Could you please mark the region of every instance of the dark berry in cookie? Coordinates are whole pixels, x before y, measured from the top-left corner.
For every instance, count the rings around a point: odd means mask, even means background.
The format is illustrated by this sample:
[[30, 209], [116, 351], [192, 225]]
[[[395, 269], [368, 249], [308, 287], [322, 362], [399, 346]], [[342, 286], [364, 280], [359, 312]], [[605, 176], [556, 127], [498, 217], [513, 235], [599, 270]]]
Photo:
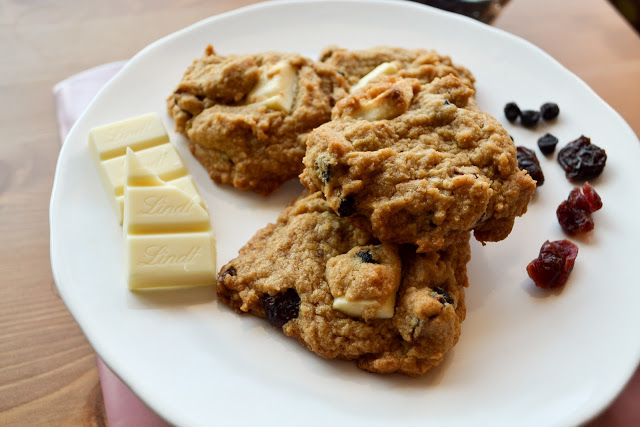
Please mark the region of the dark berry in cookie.
[[295, 290], [290, 288], [283, 292], [272, 296], [267, 294], [263, 295], [263, 302], [265, 315], [270, 324], [276, 327], [281, 327], [292, 319], [297, 318], [299, 313], [300, 299], [299, 295]]
[[537, 143], [540, 150], [543, 154], [548, 155], [553, 153], [558, 142], [558, 139], [550, 133], [548, 133], [538, 139]]
[[517, 151], [517, 155], [518, 165], [521, 170], [526, 170], [529, 175], [536, 181], [536, 186], [538, 187], [544, 185], [544, 175], [543, 173], [536, 155], [534, 151], [522, 146], [516, 147]]
[[324, 184], [328, 183], [331, 176], [331, 164], [330, 164], [322, 158], [319, 158], [315, 163], [318, 175], [320, 179]]
[[534, 259], [527, 267], [528, 274], [538, 287], [545, 288], [556, 288], [564, 285], [566, 282], [570, 273], [573, 269], [578, 252], [578, 246], [567, 240], [561, 240], [552, 242], [546, 241], [542, 246], [538, 258]]
[[338, 214], [342, 217], [347, 217], [351, 215], [355, 212], [355, 200], [353, 196], [347, 196], [344, 198], [342, 198], [338, 209]]
[[544, 104], [540, 107], [540, 112], [541, 116], [545, 121], [549, 121], [557, 118], [559, 114], [559, 108], [557, 104], [549, 102]]
[[437, 298], [443, 305], [446, 303], [450, 304], [454, 304], [454, 300], [445, 290], [440, 287], [435, 287], [434, 286], [433, 291], [440, 296]]
[[602, 172], [606, 164], [607, 156], [605, 150], [591, 143], [588, 137], [582, 136], [577, 139], [569, 143], [558, 152], [558, 161], [566, 173], [566, 178], [574, 180], [590, 180], [599, 176]]
[[515, 102], [510, 102], [505, 105], [504, 109], [504, 113], [507, 119], [511, 122], [513, 122], [520, 116], [521, 112], [519, 108]]
[[365, 249], [367, 250], [363, 250], [356, 253], [356, 257], [357, 257], [364, 263], [369, 263], [378, 264], [379, 262], [375, 259], [373, 255], [369, 249]]
[[556, 213], [559, 222], [565, 232], [572, 235], [581, 232], [586, 232], [591, 231], [594, 227], [593, 219], [591, 214], [602, 207], [602, 202], [600, 197], [589, 183], [585, 182], [582, 189], [576, 188], [571, 191], [567, 200], [563, 201], [557, 209]]
[[235, 276], [237, 273], [236, 268], [232, 266], [219, 273], [218, 280], [224, 281], [222, 280], [224, 280], [226, 276]]
[[540, 118], [540, 112], [533, 110], [525, 110], [521, 112], [520, 117], [521, 124], [526, 127], [531, 128], [536, 126]]

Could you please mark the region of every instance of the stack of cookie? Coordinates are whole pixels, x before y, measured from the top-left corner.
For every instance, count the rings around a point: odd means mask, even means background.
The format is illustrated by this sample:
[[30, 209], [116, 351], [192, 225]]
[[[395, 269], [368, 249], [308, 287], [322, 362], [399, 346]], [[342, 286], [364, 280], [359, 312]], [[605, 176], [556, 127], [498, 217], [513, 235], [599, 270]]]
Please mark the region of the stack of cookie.
[[[227, 182], [265, 194], [286, 180], [285, 175], [246, 177], [246, 164], [297, 159], [298, 164], [286, 167], [297, 172], [307, 191], [291, 203], [274, 223], [259, 231], [218, 274], [218, 298], [238, 312], [250, 312], [263, 318], [322, 357], [356, 360], [359, 367], [373, 372], [419, 375], [440, 363], [446, 353], [457, 343], [465, 313], [464, 289], [468, 284], [466, 266], [470, 258], [469, 242], [471, 231], [480, 242], [502, 240], [510, 233], [515, 217], [524, 214], [536, 183], [518, 167], [513, 142], [498, 121], [475, 106], [472, 73], [432, 51], [385, 48], [351, 51], [332, 47], [323, 52], [319, 63], [277, 53], [219, 58], [211, 50], [189, 70], [168, 104], [178, 128], [190, 137], [192, 150], [218, 182]], [[243, 89], [221, 88], [219, 83], [250, 75]], [[294, 117], [317, 117], [315, 124], [294, 124]], [[315, 105], [331, 116], [311, 113]], [[306, 89], [314, 86], [316, 99]], [[270, 166], [250, 170], [270, 171]], [[187, 87], [197, 88], [194, 94]]]

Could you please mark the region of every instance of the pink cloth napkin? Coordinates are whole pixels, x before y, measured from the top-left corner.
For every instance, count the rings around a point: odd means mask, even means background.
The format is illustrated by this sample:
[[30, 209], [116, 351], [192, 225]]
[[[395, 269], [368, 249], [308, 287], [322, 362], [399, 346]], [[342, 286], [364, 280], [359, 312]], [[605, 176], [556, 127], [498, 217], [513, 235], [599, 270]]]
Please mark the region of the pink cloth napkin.
[[[125, 61], [103, 65], [75, 75], [57, 84], [53, 89], [56, 105], [61, 141], [64, 141], [69, 130], [104, 84], [121, 69]], [[97, 358], [98, 367], [105, 404], [106, 415], [110, 427], [164, 427], [169, 426], [156, 415], [129, 390], [101, 360]], [[583, 427], [591, 427], [640, 426], [640, 369], [638, 369], [619, 397], [614, 401], [612, 405], [595, 419]], [[549, 390], [549, 399], [553, 401], [553, 390]]]

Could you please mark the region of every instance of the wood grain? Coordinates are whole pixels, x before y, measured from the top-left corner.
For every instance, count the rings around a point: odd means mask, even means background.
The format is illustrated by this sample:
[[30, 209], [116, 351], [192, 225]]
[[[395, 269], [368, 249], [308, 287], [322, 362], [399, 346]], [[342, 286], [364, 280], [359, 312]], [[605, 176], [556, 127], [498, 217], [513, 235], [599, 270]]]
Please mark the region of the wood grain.
[[[69, 0], [3, 0], [0, 4], [0, 125], [3, 134], [0, 144], [0, 325], [0, 425], [102, 426], [106, 424], [94, 353], [57, 294], [50, 269], [48, 207], [53, 176], [60, 145], [52, 95], [52, 85], [68, 76], [99, 64], [128, 58], [154, 40], [206, 17], [252, 3], [252, 0], [156, 0], [73, 1]], [[640, 73], [640, 39], [605, 0], [512, 0], [494, 24], [540, 46], [583, 79], [602, 97], [622, 114], [640, 135], [640, 86], [636, 81]]]

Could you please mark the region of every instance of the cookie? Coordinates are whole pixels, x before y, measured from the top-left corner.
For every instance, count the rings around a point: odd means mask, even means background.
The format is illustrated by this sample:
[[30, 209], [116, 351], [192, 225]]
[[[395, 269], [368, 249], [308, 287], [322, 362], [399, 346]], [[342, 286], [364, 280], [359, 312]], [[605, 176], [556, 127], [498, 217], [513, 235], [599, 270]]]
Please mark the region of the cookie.
[[[471, 72], [463, 66], [454, 64], [450, 57], [441, 55], [434, 50], [416, 49], [409, 49], [397, 47], [381, 46], [359, 50], [350, 50], [333, 46], [324, 48], [320, 55], [320, 61], [334, 66], [346, 76], [352, 86], [358, 88], [358, 84], [362, 78], [378, 68], [380, 75], [394, 75], [399, 77], [416, 78], [423, 83], [429, 83], [437, 77], [442, 77], [452, 74], [458, 77], [463, 83], [472, 88], [475, 80]], [[390, 64], [392, 67], [377, 68], [384, 64]], [[375, 79], [368, 79], [369, 83]]]
[[464, 287], [468, 286], [466, 265], [470, 257], [469, 239], [440, 251], [417, 254], [414, 246], [380, 243], [369, 231], [366, 223], [339, 217], [329, 207], [320, 192], [302, 196], [283, 211], [275, 224], [270, 224], [256, 234], [239, 252], [239, 256], [222, 267], [218, 276], [217, 293], [219, 299], [239, 313], [249, 313], [265, 318], [274, 326], [322, 357], [356, 360], [358, 367], [372, 372], [387, 373], [398, 372], [413, 376], [422, 374], [442, 361], [446, 353], [457, 343], [465, 313]]
[[373, 233], [380, 241], [402, 244], [417, 244], [419, 252], [428, 252], [465, 241], [468, 230], [474, 230], [475, 237], [481, 242], [502, 240], [510, 233], [516, 216], [524, 214], [535, 189], [535, 181], [518, 167], [515, 147], [509, 135], [497, 120], [478, 109], [472, 98], [475, 92], [452, 74], [422, 85], [419, 80], [383, 77], [338, 102], [333, 110], [332, 120], [309, 133], [301, 181], [311, 191], [322, 191], [332, 209], [341, 216], [361, 217], [371, 222]]
[[215, 182], [232, 185], [242, 190], [249, 190], [267, 196], [288, 180], [296, 177], [302, 170], [306, 134], [314, 128], [330, 119], [332, 108], [337, 100], [345, 96], [350, 85], [331, 65], [316, 63], [297, 54], [273, 52], [239, 55], [218, 56], [212, 47], [208, 46], [203, 57], [195, 60], [186, 72], [175, 90], [167, 100], [168, 111], [175, 121], [175, 130], [188, 136], [191, 151], [207, 170]]

